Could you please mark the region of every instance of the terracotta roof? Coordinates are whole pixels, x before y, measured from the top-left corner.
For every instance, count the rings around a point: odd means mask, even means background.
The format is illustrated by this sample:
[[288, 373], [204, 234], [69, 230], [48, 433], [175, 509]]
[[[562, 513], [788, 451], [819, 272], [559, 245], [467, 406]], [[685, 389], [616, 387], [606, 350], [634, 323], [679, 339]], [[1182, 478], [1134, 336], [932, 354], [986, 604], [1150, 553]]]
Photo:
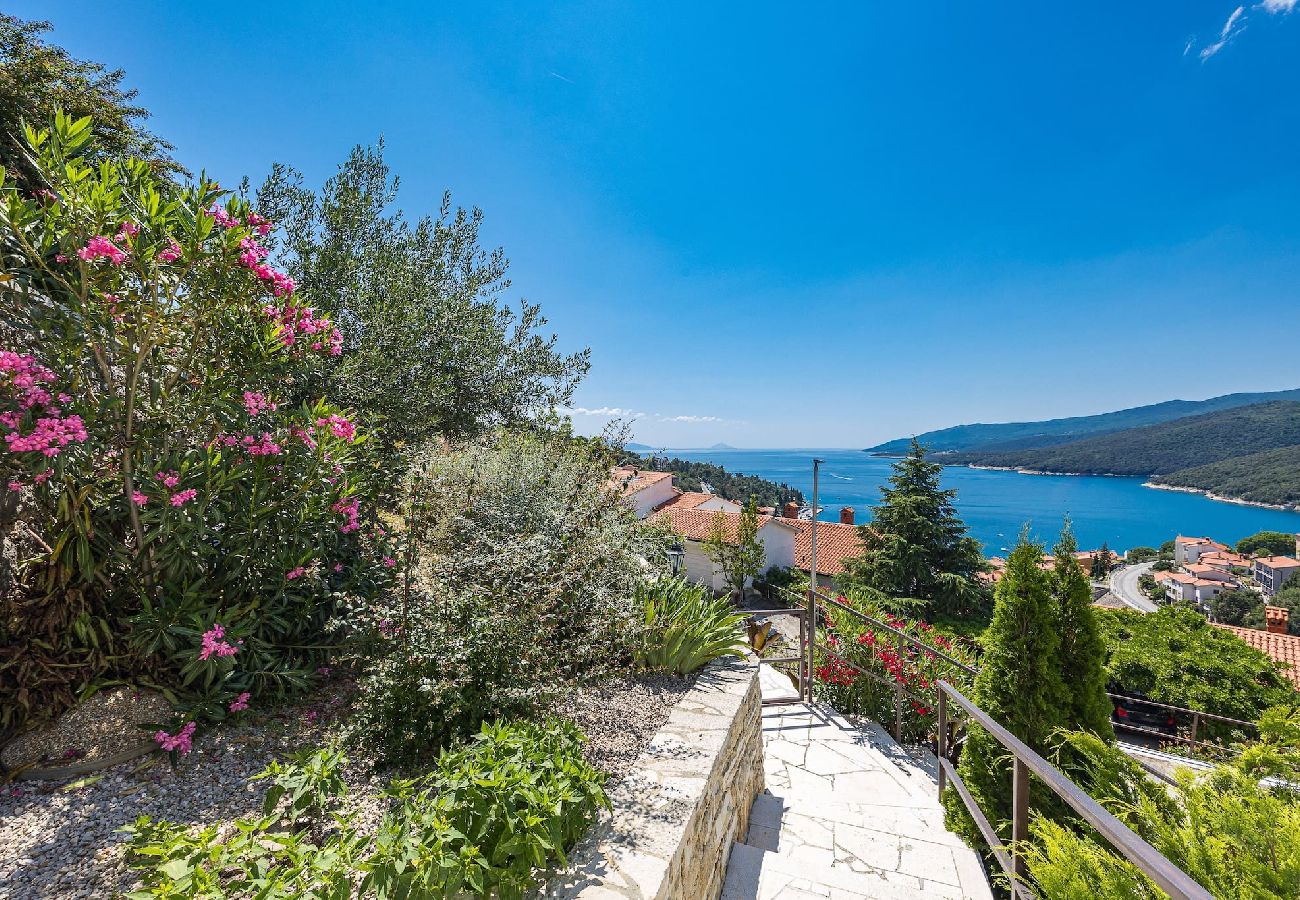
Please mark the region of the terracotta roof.
[[[687, 540], [704, 541], [708, 539], [716, 516], [722, 515], [724, 523], [724, 539], [728, 542], [735, 542], [740, 518], [740, 514], [684, 508], [671, 505], [652, 512], [647, 520], [664, 524]], [[775, 522], [779, 525], [789, 527], [790, 522], [769, 516], [757, 516], [759, 530], [770, 523]]]
[[638, 492], [651, 485], [673, 477], [671, 472], [658, 472], [634, 469], [623, 467], [616, 467], [611, 471], [610, 482], [611, 486], [621, 490], [624, 496], [629, 496]]
[[[817, 527], [818, 573], [832, 576], [840, 574], [845, 570], [844, 560], [861, 555], [862, 547], [857, 526], [834, 522], [818, 521]], [[795, 547], [795, 566], [806, 571], [811, 568], [811, 520], [782, 519], [797, 528]]]
[[670, 507], [674, 507], [682, 509], [693, 509], [704, 503], [714, 499], [718, 499], [729, 502], [717, 495], [704, 492], [685, 492], [675, 489], [677, 495], [655, 507], [655, 512]]
[[1300, 559], [1283, 556], [1274, 556], [1255, 559], [1255, 563], [1263, 565], [1273, 569], [1282, 569], [1300, 567]]
[[1300, 637], [1287, 634], [1278, 634], [1260, 630], [1226, 625], [1216, 623], [1216, 627], [1226, 630], [1236, 635], [1247, 643], [1266, 654], [1283, 665], [1285, 674], [1300, 690]]

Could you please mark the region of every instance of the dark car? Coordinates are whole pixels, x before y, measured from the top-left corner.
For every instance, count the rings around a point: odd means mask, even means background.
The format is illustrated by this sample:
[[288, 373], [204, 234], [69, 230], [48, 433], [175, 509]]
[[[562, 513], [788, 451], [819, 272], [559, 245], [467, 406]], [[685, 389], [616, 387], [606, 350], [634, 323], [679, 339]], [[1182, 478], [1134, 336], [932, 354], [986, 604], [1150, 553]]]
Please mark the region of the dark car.
[[1111, 698], [1113, 703], [1112, 722], [1116, 728], [1137, 728], [1172, 736], [1178, 734], [1178, 724], [1173, 710], [1154, 704], [1141, 694], [1134, 692], [1113, 692]]

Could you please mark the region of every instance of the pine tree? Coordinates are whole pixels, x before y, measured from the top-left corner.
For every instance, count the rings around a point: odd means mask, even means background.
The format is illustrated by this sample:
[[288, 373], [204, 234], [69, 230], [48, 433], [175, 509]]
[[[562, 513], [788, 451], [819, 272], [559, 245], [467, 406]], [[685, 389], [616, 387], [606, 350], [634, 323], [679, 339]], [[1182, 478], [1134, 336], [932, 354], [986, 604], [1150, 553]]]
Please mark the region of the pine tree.
[[872, 521], [859, 529], [864, 550], [861, 556], [846, 561], [846, 582], [871, 588], [889, 597], [920, 600], [926, 614], [965, 614], [987, 604], [987, 591], [975, 576], [986, 568], [980, 543], [970, 536], [953, 503], [956, 491], [941, 488], [940, 475], [943, 466], [926, 460], [924, 448], [914, 439], [909, 455], [895, 463], [887, 485], [881, 489], [883, 501], [873, 509]]
[[1114, 554], [1109, 550], [1107, 542], [1103, 542], [1101, 548], [1094, 554], [1089, 574], [1092, 580], [1099, 581], [1105, 578], [1114, 567]]
[[1063, 684], [1072, 695], [1068, 711], [1069, 727], [1088, 731], [1109, 740], [1114, 737], [1110, 720], [1112, 705], [1106, 691], [1106, 675], [1104, 670], [1105, 648], [1094, 614], [1091, 585], [1075, 556], [1077, 544], [1067, 520], [1054, 551], [1055, 559], [1052, 581], [1057, 603], [1060, 667]]
[[[1043, 569], [1043, 548], [1023, 535], [1010, 556], [995, 593], [993, 620], [982, 639], [986, 649], [971, 700], [1038, 753], [1047, 754], [1054, 731], [1069, 726], [1070, 694], [1062, 680], [1060, 660], [1059, 616], [1050, 574]], [[995, 826], [1008, 837], [1011, 811], [1011, 765], [1009, 753], [984, 728], [971, 724], [962, 752], [958, 771], [973, 797]], [[954, 791], [946, 799], [953, 825], [975, 838], [974, 827]]]

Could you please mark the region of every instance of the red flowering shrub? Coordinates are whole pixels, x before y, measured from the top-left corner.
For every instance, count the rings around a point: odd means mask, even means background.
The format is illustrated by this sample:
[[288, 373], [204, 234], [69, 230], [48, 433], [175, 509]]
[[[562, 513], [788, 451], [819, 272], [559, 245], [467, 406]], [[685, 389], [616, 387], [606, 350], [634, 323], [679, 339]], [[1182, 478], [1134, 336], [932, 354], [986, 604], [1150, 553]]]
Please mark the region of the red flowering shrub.
[[933, 734], [936, 719], [937, 681], [945, 680], [964, 690], [974, 681], [972, 676], [943, 658], [936, 651], [974, 668], [974, 653], [966, 643], [949, 639], [922, 620], [903, 619], [862, 602], [839, 596], [837, 600], [934, 649], [921, 648], [885, 628], [875, 626], [828, 604], [820, 608], [826, 613], [825, 629], [819, 633], [819, 640], [829, 649], [818, 652], [814, 671], [818, 694], [841, 712], [873, 719], [891, 730], [895, 720], [895, 684], [900, 684], [906, 692], [903, 722], [905, 739], [923, 742]]
[[[184, 187], [156, 177], [144, 162], [132, 159], [86, 164], [91, 122], [59, 116], [50, 131], [27, 134], [45, 188], [28, 197], [0, 182], [0, 244], [3, 248], [5, 316], [0, 324], [0, 524], [7, 542], [0, 629], [0, 731], [55, 714], [95, 679], [147, 680], [177, 692], [187, 719], [220, 717], [267, 693], [308, 685], [334, 642], [326, 625], [348, 595], [373, 596], [392, 581], [382, 539], [363, 525], [377, 474], [349, 414], [310, 394], [317, 373], [340, 353], [341, 331], [296, 294], [294, 281], [271, 267], [259, 242], [273, 225], [206, 179]], [[215, 626], [231, 651], [203, 652]]]

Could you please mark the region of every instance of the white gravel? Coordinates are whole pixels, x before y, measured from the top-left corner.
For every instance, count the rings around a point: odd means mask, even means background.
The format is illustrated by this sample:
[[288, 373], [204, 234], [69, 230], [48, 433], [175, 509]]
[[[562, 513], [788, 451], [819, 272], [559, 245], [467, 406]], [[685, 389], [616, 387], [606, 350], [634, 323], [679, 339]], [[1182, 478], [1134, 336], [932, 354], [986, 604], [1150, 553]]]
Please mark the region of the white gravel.
[[[119, 830], [141, 815], [178, 822], [205, 824], [259, 814], [266, 784], [249, 780], [272, 760], [300, 748], [322, 746], [345, 707], [338, 690], [313, 697], [315, 703], [225, 726], [196, 739], [194, 751], [173, 772], [166, 757], [158, 754], [95, 773], [98, 779], [80, 788], [73, 782], [22, 781], [0, 786], [0, 900], [33, 900], [37, 898], [110, 898], [132, 887], [134, 879], [124, 860], [129, 836]], [[571, 692], [554, 711], [576, 721], [590, 737], [585, 752], [591, 762], [617, 780], [625, 773], [695, 679], [657, 676], [636, 679], [618, 678]], [[373, 773], [366, 760], [355, 760], [344, 775], [350, 789], [345, 806], [359, 815], [362, 828], [379, 820], [384, 802], [377, 796], [389, 776]]]

